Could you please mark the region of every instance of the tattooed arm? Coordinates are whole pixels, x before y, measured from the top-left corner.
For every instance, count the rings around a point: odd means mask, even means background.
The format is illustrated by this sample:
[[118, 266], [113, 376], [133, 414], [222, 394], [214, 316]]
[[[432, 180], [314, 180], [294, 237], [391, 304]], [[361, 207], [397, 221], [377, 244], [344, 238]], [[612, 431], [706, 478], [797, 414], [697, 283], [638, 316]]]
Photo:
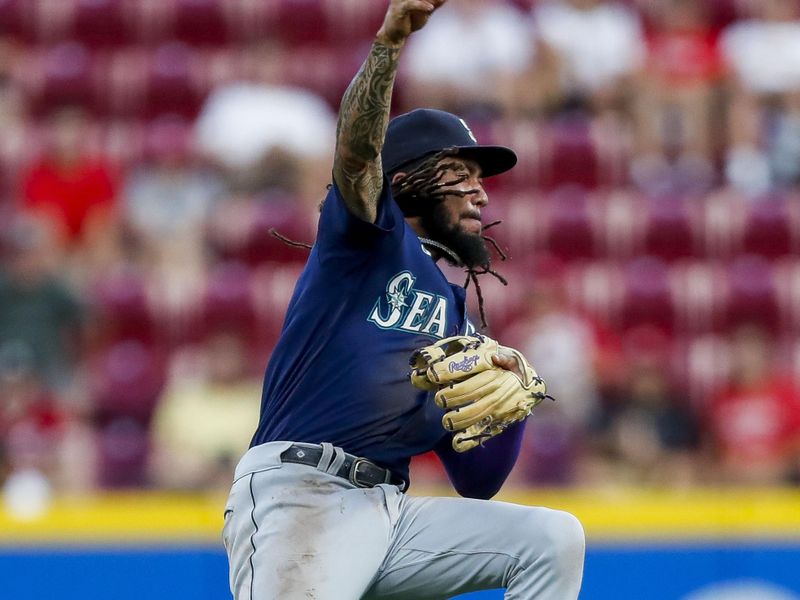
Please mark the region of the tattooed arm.
[[409, 35], [424, 26], [430, 15], [446, 0], [391, 0], [384, 22], [366, 60], [346, 91], [342, 100], [337, 127], [337, 139], [333, 170], [334, 179], [349, 209], [354, 215], [367, 222], [375, 222], [377, 215], [377, 204], [383, 185], [382, 165], [380, 156], [388, 123], [392, 91], [396, 75], [400, 51]]

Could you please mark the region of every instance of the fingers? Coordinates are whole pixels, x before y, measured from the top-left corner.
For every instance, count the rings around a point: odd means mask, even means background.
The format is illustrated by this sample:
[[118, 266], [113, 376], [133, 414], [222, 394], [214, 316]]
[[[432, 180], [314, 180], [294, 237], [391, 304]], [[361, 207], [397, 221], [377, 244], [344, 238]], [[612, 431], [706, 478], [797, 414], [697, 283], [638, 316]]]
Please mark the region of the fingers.
[[403, 4], [402, 8], [405, 13], [417, 11], [431, 14], [438, 6], [434, 0], [406, 0]]
[[435, 396], [435, 402], [440, 408], [447, 409], [454, 409], [471, 403], [491, 393], [502, 383], [498, 377], [498, 372], [494, 370], [489, 370], [477, 374], [464, 381], [452, 384], [441, 389]]
[[442, 420], [443, 427], [449, 431], [456, 431], [464, 429], [481, 421], [494, 413], [504, 413], [502, 407], [519, 389], [518, 383], [511, 374], [504, 375], [500, 384], [492, 394], [465, 406], [445, 413]]

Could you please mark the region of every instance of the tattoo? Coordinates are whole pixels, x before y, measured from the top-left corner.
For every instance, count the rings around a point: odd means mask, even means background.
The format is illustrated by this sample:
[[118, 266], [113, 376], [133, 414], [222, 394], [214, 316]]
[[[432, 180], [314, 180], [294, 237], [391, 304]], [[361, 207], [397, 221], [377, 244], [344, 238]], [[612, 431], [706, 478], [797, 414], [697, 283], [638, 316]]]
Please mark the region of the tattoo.
[[388, 47], [376, 40], [368, 57], [344, 94], [337, 126], [337, 145], [333, 169], [334, 177], [350, 210], [362, 219], [374, 222], [377, 215], [377, 203], [383, 184], [382, 166], [380, 156], [388, 123], [392, 91], [396, 74], [400, 49]]

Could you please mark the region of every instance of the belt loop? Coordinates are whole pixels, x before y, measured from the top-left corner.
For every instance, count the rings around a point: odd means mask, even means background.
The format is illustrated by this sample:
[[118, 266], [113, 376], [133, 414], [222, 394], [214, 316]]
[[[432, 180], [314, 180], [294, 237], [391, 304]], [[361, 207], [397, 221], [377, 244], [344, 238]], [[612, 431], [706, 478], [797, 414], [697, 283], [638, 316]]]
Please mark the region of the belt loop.
[[325, 472], [327, 471], [334, 454], [334, 448], [332, 444], [327, 442], [321, 442], [322, 454], [316, 468], [321, 471]]
[[344, 463], [346, 458], [345, 452], [339, 447], [334, 447], [334, 457], [330, 465], [327, 469], [326, 472], [330, 474], [337, 475], [339, 470]]

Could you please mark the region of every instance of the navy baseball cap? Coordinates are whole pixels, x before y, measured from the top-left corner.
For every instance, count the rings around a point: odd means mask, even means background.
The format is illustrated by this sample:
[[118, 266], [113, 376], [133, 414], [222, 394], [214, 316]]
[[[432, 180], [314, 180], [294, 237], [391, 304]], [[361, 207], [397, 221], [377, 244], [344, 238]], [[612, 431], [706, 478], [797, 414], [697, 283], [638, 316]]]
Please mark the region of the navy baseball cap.
[[480, 165], [483, 177], [493, 176], [509, 170], [517, 163], [517, 156], [512, 150], [504, 146], [488, 145], [480, 145], [469, 127], [463, 119], [451, 113], [434, 109], [417, 109], [393, 118], [388, 125], [382, 153], [383, 171], [389, 175], [407, 165], [430, 154], [449, 148], [457, 148], [459, 157], [473, 160]]

